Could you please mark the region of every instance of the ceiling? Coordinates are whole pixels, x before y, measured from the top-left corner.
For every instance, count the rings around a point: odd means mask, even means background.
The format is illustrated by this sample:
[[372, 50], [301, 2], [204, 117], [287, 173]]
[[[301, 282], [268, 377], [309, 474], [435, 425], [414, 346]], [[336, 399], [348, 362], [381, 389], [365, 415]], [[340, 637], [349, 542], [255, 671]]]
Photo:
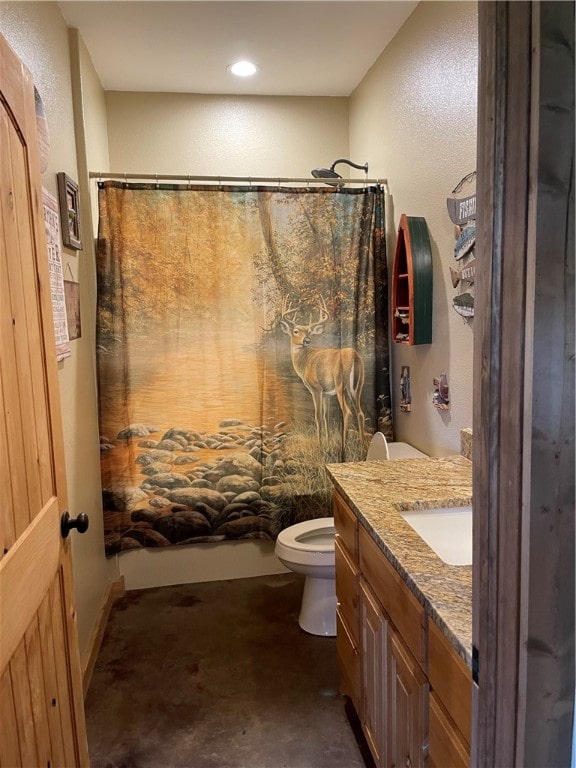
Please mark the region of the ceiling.
[[[399, 2], [328, 0], [302, 2], [298, 0], [212, 1], [142, 2], [138, 0], [93, 2], [79, 0], [58, 3], [68, 25], [79, 29], [105, 90], [228, 94], [349, 96], [416, 6], [417, 2]], [[238, 59], [250, 59], [260, 67], [254, 78], [235, 78], [226, 67]]]

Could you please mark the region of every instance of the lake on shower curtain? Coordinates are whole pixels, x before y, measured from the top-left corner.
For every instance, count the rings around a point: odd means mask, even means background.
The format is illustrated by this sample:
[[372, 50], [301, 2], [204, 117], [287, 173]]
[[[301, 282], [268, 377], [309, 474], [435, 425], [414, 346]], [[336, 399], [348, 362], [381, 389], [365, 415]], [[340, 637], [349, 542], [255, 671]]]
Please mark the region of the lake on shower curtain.
[[252, 538], [274, 539], [283, 527], [311, 518], [330, 515], [330, 485], [323, 466], [328, 462], [363, 459], [371, 434], [378, 428], [391, 437], [383, 193], [379, 188], [355, 190], [146, 185], [105, 182], [99, 185], [97, 349], [105, 542], [107, 554], [131, 549]]

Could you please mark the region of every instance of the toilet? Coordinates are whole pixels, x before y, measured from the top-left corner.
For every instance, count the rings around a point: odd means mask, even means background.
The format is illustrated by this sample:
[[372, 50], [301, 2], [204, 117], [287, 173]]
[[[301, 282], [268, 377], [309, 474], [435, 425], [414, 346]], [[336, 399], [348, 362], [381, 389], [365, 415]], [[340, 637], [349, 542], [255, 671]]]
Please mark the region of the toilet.
[[335, 551], [334, 540], [335, 534], [334, 517], [311, 519], [291, 526], [281, 531], [276, 540], [275, 553], [286, 568], [305, 575], [304, 592], [299, 617], [299, 624], [302, 629], [310, 634], [326, 636], [336, 636]]
[[[311, 635], [336, 636], [335, 539], [334, 517], [312, 519], [291, 526], [281, 531], [277, 538], [275, 549], [275, 553], [285, 567], [292, 571], [306, 575], [299, 620], [300, 627]], [[376, 432], [372, 438], [367, 455], [367, 461], [395, 459], [422, 458], [427, 456], [406, 443], [387, 443], [385, 436], [380, 432]]]

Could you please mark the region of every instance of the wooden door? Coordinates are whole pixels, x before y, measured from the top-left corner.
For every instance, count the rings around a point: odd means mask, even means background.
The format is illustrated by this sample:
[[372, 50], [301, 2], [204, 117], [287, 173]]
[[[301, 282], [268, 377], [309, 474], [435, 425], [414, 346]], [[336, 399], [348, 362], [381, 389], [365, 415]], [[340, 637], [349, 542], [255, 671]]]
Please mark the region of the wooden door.
[[387, 642], [388, 660], [388, 693], [387, 743], [388, 749], [387, 765], [397, 768], [421, 768], [427, 763], [427, 741], [428, 683], [424, 674], [399, 636], [389, 625]]
[[47, 768], [89, 766], [71, 576], [70, 545], [60, 537], [60, 518], [66, 506], [66, 488], [61, 421], [47, 256], [44, 233], [41, 186], [36, 135], [34, 96], [32, 77], [0, 35], [0, 228], [2, 248], [0, 265], [0, 393], [2, 416], [0, 420], [0, 611], [0, 765], [4, 768], [22, 766]]

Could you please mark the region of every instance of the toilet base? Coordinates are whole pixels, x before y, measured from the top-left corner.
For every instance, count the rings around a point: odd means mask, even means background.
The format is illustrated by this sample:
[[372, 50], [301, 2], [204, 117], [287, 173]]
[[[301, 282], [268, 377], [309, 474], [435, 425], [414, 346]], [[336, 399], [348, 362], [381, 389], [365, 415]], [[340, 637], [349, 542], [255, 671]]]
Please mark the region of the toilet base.
[[326, 579], [307, 576], [305, 582], [301, 608], [299, 618], [299, 625], [305, 631], [313, 635], [330, 636], [336, 636], [336, 605], [335, 578]]

